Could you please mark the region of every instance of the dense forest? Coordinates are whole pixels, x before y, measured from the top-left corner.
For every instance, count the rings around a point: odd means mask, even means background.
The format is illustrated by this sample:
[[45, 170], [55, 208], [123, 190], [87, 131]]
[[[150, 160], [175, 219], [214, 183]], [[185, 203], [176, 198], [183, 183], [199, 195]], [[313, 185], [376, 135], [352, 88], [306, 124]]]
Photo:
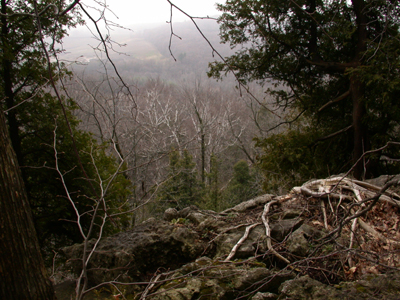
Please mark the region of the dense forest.
[[[361, 179], [399, 172], [399, 53], [399, 1], [248, 1], [231, 0], [217, 6], [222, 13], [218, 20], [188, 18], [187, 22], [154, 26], [133, 32], [109, 24], [104, 13], [95, 21], [93, 14], [107, 11], [106, 6], [91, 10], [79, 1], [1, 1], [0, 77], [1, 109], [5, 119], [1, 126], [7, 129], [2, 136], [2, 174], [11, 174], [12, 168], [24, 183], [8, 183], [5, 175], [0, 179], [4, 191], [11, 187], [20, 190], [24, 203], [12, 209], [31, 211], [40, 249], [46, 263], [51, 264], [54, 251], [72, 243], [97, 239], [134, 226], [151, 217], [160, 215], [169, 207], [180, 209], [191, 205], [219, 211], [266, 192], [281, 193], [309, 179], [345, 173]], [[67, 31], [84, 23], [92, 27], [92, 39], [76, 31], [67, 38]], [[1, 203], [9, 202], [8, 193], [1, 194]], [[14, 222], [2, 217], [1, 227]], [[7, 206], [2, 207], [4, 214], [13, 214]]]

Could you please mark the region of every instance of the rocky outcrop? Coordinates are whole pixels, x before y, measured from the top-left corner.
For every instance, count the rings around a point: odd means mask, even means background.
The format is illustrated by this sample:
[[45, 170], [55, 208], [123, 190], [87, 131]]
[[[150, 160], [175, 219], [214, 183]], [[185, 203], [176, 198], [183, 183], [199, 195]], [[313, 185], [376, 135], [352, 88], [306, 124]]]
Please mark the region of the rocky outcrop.
[[[129, 282], [139, 281], [144, 279], [148, 273], [154, 272], [160, 268], [176, 268], [201, 256], [207, 245], [205, 241], [201, 239], [199, 233], [189, 227], [183, 226], [180, 224], [156, 220], [151, 220], [137, 227], [132, 230], [120, 233], [113, 236], [102, 239], [88, 264], [88, 277], [90, 285], [97, 285], [103, 282], [118, 280], [118, 281]], [[83, 249], [83, 244], [77, 244], [70, 247], [63, 248], [63, 251], [68, 260], [66, 266], [74, 273], [79, 275], [82, 267], [82, 261], [76, 258], [82, 257]], [[93, 247], [95, 240], [89, 242], [88, 252]]]
[[270, 270], [261, 264], [255, 262], [251, 263], [238, 265], [223, 263], [218, 263], [208, 258], [201, 258], [194, 262], [184, 266], [176, 271], [171, 279], [167, 283], [162, 285], [157, 289], [157, 293], [148, 298], [153, 299], [163, 300], [170, 299], [233, 299], [245, 295], [251, 291], [256, 290], [259, 292], [269, 292], [277, 294], [281, 284], [287, 280], [295, 278], [291, 272], [280, 272], [276, 270]]
[[[347, 224], [335, 238], [330, 238], [343, 213], [338, 209], [352, 198], [347, 194], [339, 195], [332, 193], [326, 204], [323, 199], [328, 190], [320, 187], [320, 182], [315, 181], [294, 191], [303, 191], [307, 194], [295, 193], [280, 197], [264, 195], [242, 203], [220, 213], [191, 206], [178, 211], [172, 208], [165, 211], [163, 220], [151, 219], [131, 230], [102, 239], [97, 245], [88, 264], [88, 286], [96, 286], [106, 282], [137, 283], [123, 286], [120, 290], [127, 299], [255, 299], [374, 299], [376, 294], [384, 295], [378, 299], [398, 299], [400, 275], [394, 273], [388, 276], [382, 266], [392, 260], [391, 270], [397, 269], [398, 251], [390, 245], [384, 244], [390, 255], [382, 254], [379, 266], [368, 264], [368, 257], [360, 258], [376, 244], [370, 244], [374, 237], [382, 240], [382, 234], [377, 235], [368, 228], [355, 242]], [[83, 244], [78, 244], [63, 249], [66, 260], [65, 269], [79, 275], [82, 267]], [[96, 245], [94, 240], [88, 243], [88, 252]], [[381, 284], [391, 288], [384, 292], [378, 289]], [[357, 199], [368, 192], [364, 188], [361, 193], [355, 193]], [[358, 252], [347, 251], [349, 242]], [[398, 201], [391, 196], [391, 200], [385, 200], [385, 205]], [[332, 186], [336, 181], [329, 179], [323, 183]], [[394, 240], [390, 235], [384, 235], [385, 242]], [[350, 188], [353, 192], [357, 185], [351, 182]], [[372, 212], [368, 218], [375, 218]], [[355, 253], [359, 256], [350, 256]]]

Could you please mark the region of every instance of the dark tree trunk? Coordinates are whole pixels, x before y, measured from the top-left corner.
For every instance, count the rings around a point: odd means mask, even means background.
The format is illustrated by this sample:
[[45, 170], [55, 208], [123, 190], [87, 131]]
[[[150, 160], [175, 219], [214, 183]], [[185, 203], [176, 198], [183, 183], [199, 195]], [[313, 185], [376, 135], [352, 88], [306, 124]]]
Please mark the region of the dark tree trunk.
[[353, 172], [353, 176], [357, 179], [362, 180], [365, 175], [365, 167], [364, 162], [361, 158], [365, 150], [369, 150], [369, 144], [367, 138], [367, 130], [363, 123], [363, 119], [366, 113], [365, 108], [363, 101], [364, 94], [363, 89], [363, 85], [355, 75], [355, 78], [351, 78], [351, 82], [350, 93], [352, 98], [353, 108], [352, 117], [353, 115], [353, 128], [354, 132], [353, 139], [354, 137], [353, 152], [353, 161], [354, 167]]
[[203, 120], [198, 109], [196, 105], [195, 104], [194, 110], [195, 108], [195, 113], [199, 122], [200, 131], [200, 135], [201, 159], [201, 181], [204, 185], [205, 183], [205, 161], [206, 151], [205, 130]]
[[44, 299], [49, 300], [56, 299], [52, 285], [48, 277], [40, 251], [39, 245], [35, 230], [29, 205], [17, 159], [10, 140], [3, 112], [0, 109], [0, 227], [0, 299], [14, 300], [29, 299]]
[[204, 185], [205, 183], [205, 168], [206, 150], [205, 137], [204, 130], [202, 127], [201, 132], [201, 180]]
[[[365, 166], [362, 160], [358, 161], [362, 156], [364, 152], [369, 150], [369, 142], [367, 136], [367, 128], [363, 123], [363, 119], [366, 113], [366, 110], [364, 102], [364, 86], [357, 74], [353, 74], [350, 80], [350, 93], [352, 98], [353, 108], [353, 127], [354, 133], [353, 156], [353, 162], [355, 165], [353, 170], [353, 174], [356, 179], [362, 179], [365, 175]], [[357, 46], [355, 50], [355, 54], [354, 63], [359, 67], [362, 63], [362, 58], [366, 49], [367, 33], [366, 29], [367, 21], [365, 5], [365, 0], [352, 0], [353, 9], [356, 16], [357, 29], [356, 33], [357, 41]]]
[[[11, 49], [8, 41], [9, 37], [9, 33], [8, 20], [6, 16], [7, 10], [7, 1], [1, 0], [1, 11], [3, 15], [1, 17], [1, 41], [2, 61], [1, 59], [2, 68], [1, 73], [3, 86], [3, 90], [5, 98], [6, 108], [10, 109], [16, 105], [15, 100], [13, 89], [12, 68], [12, 62], [9, 57], [13, 57], [13, 49]], [[7, 118], [11, 141], [18, 160], [20, 166], [24, 165], [21, 147], [21, 142], [19, 130], [19, 126], [15, 109], [11, 109], [7, 114]]]

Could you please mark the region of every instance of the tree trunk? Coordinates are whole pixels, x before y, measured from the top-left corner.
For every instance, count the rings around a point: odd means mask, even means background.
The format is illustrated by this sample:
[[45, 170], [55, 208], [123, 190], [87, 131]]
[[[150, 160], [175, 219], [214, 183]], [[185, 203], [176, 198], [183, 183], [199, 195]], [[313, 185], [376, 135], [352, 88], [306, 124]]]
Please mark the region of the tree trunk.
[[204, 130], [202, 127], [201, 132], [201, 180], [202, 184], [205, 184], [205, 164], [206, 154], [206, 150], [205, 137]]
[[4, 116], [2, 111], [0, 111], [0, 220], [0, 243], [1, 247], [0, 264], [0, 299], [14, 300], [29, 299], [44, 299], [48, 300], [56, 299], [52, 285], [48, 277], [40, 251], [38, 240], [34, 226], [31, 212], [18, 163], [15, 153], [12, 147]]
[[[12, 62], [10, 57], [13, 57], [13, 49], [10, 48], [9, 41], [9, 35], [8, 18], [6, 17], [8, 4], [6, 0], [1, 0], [1, 13], [3, 14], [1, 17], [1, 34], [2, 68], [1, 73], [3, 85], [3, 90], [5, 98], [6, 108], [10, 109], [16, 105], [15, 100], [13, 89], [12, 74]], [[11, 140], [13, 148], [18, 160], [19, 165], [22, 166], [23, 164], [23, 157], [21, 147], [21, 142], [17, 117], [15, 109], [11, 109], [7, 114], [8, 126]], [[4, 109], [2, 106], [0, 109]], [[24, 179], [24, 174], [22, 174]]]
[[367, 140], [367, 130], [363, 124], [363, 119], [366, 113], [365, 106], [363, 102], [364, 94], [363, 89], [363, 85], [357, 77], [356, 75], [351, 78], [350, 90], [353, 106], [353, 110], [352, 114], [353, 120], [353, 133], [354, 131], [353, 139], [354, 137], [353, 146], [353, 165], [354, 163], [353, 175], [356, 179], [360, 180], [364, 179], [365, 171], [365, 166], [363, 160], [358, 161], [366, 150], [369, 150], [369, 144]]
[[[355, 165], [353, 171], [353, 176], [357, 179], [362, 180], [365, 175], [365, 166], [362, 159], [357, 163], [365, 151], [369, 151], [369, 143], [367, 139], [367, 129], [363, 123], [363, 119], [366, 113], [366, 110], [364, 102], [364, 85], [360, 80], [357, 74], [353, 74], [350, 80], [350, 93], [352, 98], [353, 108], [353, 127], [354, 133], [353, 156], [353, 162]], [[365, 4], [365, 0], [352, 0], [353, 9], [356, 16], [357, 29], [356, 33], [357, 41], [357, 46], [355, 50], [355, 54], [354, 63], [358, 66], [362, 65], [363, 56], [366, 49], [367, 33], [366, 29], [367, 21]]]

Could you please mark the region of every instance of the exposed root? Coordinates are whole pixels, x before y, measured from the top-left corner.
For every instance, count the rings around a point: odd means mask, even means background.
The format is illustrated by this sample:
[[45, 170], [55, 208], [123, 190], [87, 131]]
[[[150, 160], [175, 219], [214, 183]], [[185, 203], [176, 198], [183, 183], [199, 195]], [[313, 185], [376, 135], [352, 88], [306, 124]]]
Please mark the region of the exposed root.
[[[348, 249], [346, 258], [348, 269], [357, 270], [361, 267], [365, 270], [372, 268], [367, 262], [375, 259], [378, 265], [396, 268], [400, 267], [400, 258], [393, 258], [396, 250], [400, 248], [398, 229], [399, 218], [398, 213], [400, 206], [400, 195], [388, 189], [392, 186], [400, 183], [395, 180], [389, 181], [383, 188], [364, 182], [341, 177], [336, 177], [327, 179], [308, 181], [303, 186], [292, 188], [292, 194], [300, 194], [307, 197], [307, 203], [319, 199], [320, 217], [316, 214], [317, 222], [322, 223], [318, 218], [322, 218], [324, 229], [331, 229], [324, 240], [329, 242], [328, 237], [332, 241], [340, 237], [343, 244], [343, 239], [348, 239], [347, 246], [343, 246]], [[331, 208], [328, 212], [327, 205]]]
[[234, 256], [241, 245], [247, 238], [252, 228], [253, 228], [259, 225], [259, 223], [255, 223], [255, 224], [250, 225], [246, 227], [245, 232], [241, 239], [235, 244], [227, 258], [223, 261], [225, 262], [229, 262]]
[[266, 230], [266, 234], [267, 244], [268, 250], [272, 252], [275, 256], [284, 261], [285, 263], [290, 264], [290, 261], [281, 255], [272, 247], [271, 236], [271, 230], [269, 224], [269, 220], [267, 214], [269, 213], [270, 207], [273, 203], [274, 204], [279, 202], [276, 200], [274, 200], [269, 202], [264, 206], [264, 210], [262, 216], [262, 220]]

